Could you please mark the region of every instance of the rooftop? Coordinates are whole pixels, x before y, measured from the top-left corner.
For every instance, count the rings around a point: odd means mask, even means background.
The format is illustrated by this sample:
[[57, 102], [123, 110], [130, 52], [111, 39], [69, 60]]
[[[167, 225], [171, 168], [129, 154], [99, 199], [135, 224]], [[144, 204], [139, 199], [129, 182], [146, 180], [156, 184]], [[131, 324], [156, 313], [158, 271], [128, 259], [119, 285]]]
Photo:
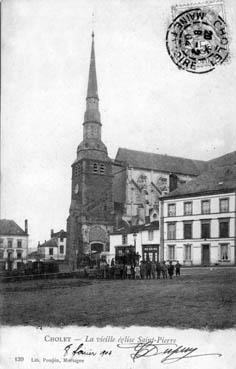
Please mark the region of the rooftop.
[[57, 231], [59, 232], [55, 232], [53, 231], [52, 233], [52, 237], [56, 238], [60, 238], [61, 237], [66, 238], [67, 236], [67, 232], [62, 229], [63, 230]]
[[14, 220], [0, 219], [0, 235], [13, 236], [25, 236], [27, 235], [25, 231], [19, 226], [17, 224]]
[[40, 244], [37, 246], [42, 247], [58, 247], [57, 243], [56, 238], [53, 238], [49, 240], [44, 242], [43, 244]]
[[233, 151], [233, 152], [226, 154], [217, 158], [213, 159], [209, 161], [209, 165], [212, 167], [217, 167], [229, 165], [236, 165], [236, 151]]
[[214, 193], [236, 191], [236, 165], [228, 165], [226, 166], [217, 167], [201, 174], [201, 175], [185, 184], [180, 186], [175, 190], [169, 193], [170, 194], [162, 198], [167, 198], [182, 197], [186, 195], [194, 195], [208, 193]]
[[136, 168], [141, 168], [145, 169], [156, 170], [166, 172], [170, 172], [189, 175], [199, 175], [202, 171], [206, 170], [208, 166], [208, 162], [199, 160], [195, 160], [172, 156], [160, 154], [146, 152], [127, 149], [123, 148], [119, 148], [115, 160], [126, 163], [130, 166]]

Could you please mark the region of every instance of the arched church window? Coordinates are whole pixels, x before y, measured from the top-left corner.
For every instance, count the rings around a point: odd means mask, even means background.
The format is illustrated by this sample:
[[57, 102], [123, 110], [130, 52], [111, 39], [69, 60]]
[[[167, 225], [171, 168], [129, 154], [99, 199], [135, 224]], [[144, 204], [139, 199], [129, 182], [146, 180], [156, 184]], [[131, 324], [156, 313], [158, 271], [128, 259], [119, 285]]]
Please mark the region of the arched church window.
[[104, 164], [100, 164], [100, 173], [103, 174], [104, 174], [105, 170], [105, 168]]
[[77, 163], [74, 167], [74, 176], [78, 176], [80, 172], [80, 170], [81, 168], [79, 163]]
[[95, 163], [93, 165], [93, 172], [96, 173], [98, 172], [98, 165], [99, 164]]

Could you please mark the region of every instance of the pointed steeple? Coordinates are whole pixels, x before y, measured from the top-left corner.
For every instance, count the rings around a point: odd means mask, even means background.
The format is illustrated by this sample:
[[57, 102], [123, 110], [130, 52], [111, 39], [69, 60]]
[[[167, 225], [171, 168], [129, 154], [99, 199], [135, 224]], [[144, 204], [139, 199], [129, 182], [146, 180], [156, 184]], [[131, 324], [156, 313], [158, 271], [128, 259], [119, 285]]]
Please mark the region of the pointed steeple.
[[79, 145], [77, 151], [77, 160], [79, 160], [86, 157], [95, 158], [98, 160], [108, 160], [107, 149], [101, 139], [101, 121], [99, 109], [99, 101], [97, 87], [97, 81], [95, 60], [94, 39], [94, 32], [92, 32], [92, 41], [90, 62], [88, 84], [86, 102], [86, 110], [84, 115], [83, 130], [83, 141]]
[[86, 106], [86, 110], [84, 118], [84, 123], [89, 122], [95, 122], [101, 124], [100, 121], [100, 115], [98, 103], [99, 101], [98, 95], [96, 69], [95, 60], [94, 39], [94, 32], [92, 32], [92, 42], [91, 51], [90, 64], [89, 71], [88, 86], [87, 91]]
[[90, 60], [89, 77], [88, 81], [87, 98], [97, 98], [98, 100], [97, 80], [96, 71], [95, 57], [94, 44], [94, 32], [92, 32], [92, 40], [91, 55]]

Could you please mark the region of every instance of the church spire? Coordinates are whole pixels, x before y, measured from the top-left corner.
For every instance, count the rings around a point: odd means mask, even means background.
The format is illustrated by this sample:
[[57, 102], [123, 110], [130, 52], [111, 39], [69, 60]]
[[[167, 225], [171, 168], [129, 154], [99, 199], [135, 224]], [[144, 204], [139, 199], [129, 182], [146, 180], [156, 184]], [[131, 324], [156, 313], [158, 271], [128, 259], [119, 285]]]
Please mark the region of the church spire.
[[96, 69], [95, 59], [94, 42], [94, 31], [92, 31], [92, 40], [91, 55], [90, 60], [89, 77], [88, 81], [87, 98], [97, 98], [98, 100], [97, 82]]
[[93, 158], [97, 160], [108, 160], [107, 149], [101, 139], [101, 121], [99, 109], [99, 101], [97, 89], [97, 81], [95, 60], [94, 39], [94, 32], [92, 32], [92, 41], [90, 63], [89, 69], [88, 84], [87, 94], [86, 101], [86, 110], [84, 115], [83, 130], [83, 141], [79, 145], [77, 149], [77, 160], [84, 158]]
[[86, 106], [86, 110], [84, 118], [84, 124], [87, 122], [94, 122], [101, 124], [100, 121], [100, 115], [98, 103], [99, 99], [98, 96], [96, 68], [95, 60], [94, 39], [94, 32], [92, 32], [92, 42], [91, 51], [90, 64], [89, 71], [88, 86], [87, 91]]

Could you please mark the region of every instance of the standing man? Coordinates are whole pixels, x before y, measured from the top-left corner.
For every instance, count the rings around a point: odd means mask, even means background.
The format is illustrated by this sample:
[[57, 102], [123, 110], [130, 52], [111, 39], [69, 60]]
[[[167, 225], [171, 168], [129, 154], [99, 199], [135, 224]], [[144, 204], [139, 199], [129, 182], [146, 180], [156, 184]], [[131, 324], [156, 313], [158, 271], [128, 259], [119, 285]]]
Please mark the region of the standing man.
[[151, 263], [151, 270], [152, 278], [155, 279], [156, 269], [156, 264], [153, 260]]
[[131, 273], [132, 275], [131, 266], [129, 263], [127, 266], [126, 264], [126, 274], [128, 279], [131, 279]]
[[163, 261], [161, 266], [161, 270], [163, 279], [167, 279], [167, 268], [166, 263], [167, 262]]
[[135, 279], [141, 279], [140, 271], [140, 267], [139, 264], [136, 264], [135, 269], [134, 267], [135, 273]]
[[146, 265], [144, 261], [141, 261], [140, 267], [141, 279], [145, 279], [146, 273]]
[[146, 277], [147, 279], [151, 279], [151, 271], [152, 265], [151, 267], [151, 262], [148, 260], [146, 264]]
[[175, 272], [176, 276], [180, 276], [180, 271], [181, 265], [178, 260], [175, 266]]
[[157, 279], [160, 279], [161, 271], [161, 265], [159, 261], [157, 261], [156, 265]]
[[172, 261], [170, 261], [169, 264], [168, 268], [168, 272], [170, 279], [172, 279], [174, 272], [174, 267], [172, 263]]

